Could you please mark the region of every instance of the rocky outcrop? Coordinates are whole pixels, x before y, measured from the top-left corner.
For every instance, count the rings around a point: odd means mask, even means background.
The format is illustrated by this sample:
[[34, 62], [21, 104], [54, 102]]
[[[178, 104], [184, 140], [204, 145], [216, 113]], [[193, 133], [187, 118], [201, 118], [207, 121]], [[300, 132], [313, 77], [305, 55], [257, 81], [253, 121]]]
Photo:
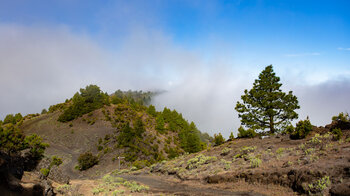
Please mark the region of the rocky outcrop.
[[60, 183], [65, 184], [69, 184], [70, 179], [67, 175], [66, 176], [63, 172], [61, 168], [55, 165], [53, 165], [50, 170], [48, 177], [48, 178]]
[[342, 130], [345, 130], [350, 129], [350, 122], [338, 121], [332, 121], [332, 123], [328, 125], [327, 124], [325, 128], [329, 129], [330, 130], [334, 130], [332, 129], [338, 128]]
[[6, 153], [0, 151], [0, 186], [6, 194], [13, 195], [47, 195], [49, 196], [54, 195], [53, 189], [51, 185], [48, 181], [44, 180], [39, 184], [34, 184], [34, 186], [28, 187], [23, 187], [21, 183], [21, 179], [23, 175], [24, 171], [29, 171], [33, 169], [37, 165], [37, 161], [31, 157], [31, 155], [27, 149], [15, 155], [9, 155]]

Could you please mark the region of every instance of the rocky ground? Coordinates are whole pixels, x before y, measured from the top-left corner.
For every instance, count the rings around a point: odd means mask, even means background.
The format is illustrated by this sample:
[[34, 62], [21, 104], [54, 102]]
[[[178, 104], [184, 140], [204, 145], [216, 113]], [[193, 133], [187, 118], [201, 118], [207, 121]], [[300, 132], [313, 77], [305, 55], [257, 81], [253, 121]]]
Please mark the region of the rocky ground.
[[[276, 135], [265, 138], [241, 139], [236, 139], [215, 147], [211, 147], [198, 153], [183, 155], [174, 159], [158, 163], [140, 170], [130, 169], [117, 169], [113, 168], [105, 173], [105, 169], [98, 172], [101, 164], [92, 168], [95, 174], [76, 171], [67, 174], [59, 167], [52, 167], [49, 175], [45, 179], [40, 172], [40, 168], [48, 167], [49, 161], [44, 158], [32, 172], [23, 172], [24, 170], [11, 170], [9, 165], [15, 165], [2, 156], [0, 163], [2, 175], [6, 175], [7, 183], [13, 190], [21, 190], [18, 195], [29, 195], [57, 193], [59, 195], [301, 195], [305, 194], [314, 195], [350, 195], [350, 127], [334, 123], [325, 127], [314, 127], [312, 132], [307, 138], [299, 140], [291, 140], [288, 135]], [[330, 131], [333, 127], [342, 127], [343, 135], [338, 141]], [[5, 192], [4, 186], [0, 186], [0, 191], [6, 195], [17, 195], [12, 192]], [[16, 159], [23, 161], [23, 156]], [[16, 164], [22, 163], [17, 160]], [[12, 172], [6, 173], [7, 170]]]

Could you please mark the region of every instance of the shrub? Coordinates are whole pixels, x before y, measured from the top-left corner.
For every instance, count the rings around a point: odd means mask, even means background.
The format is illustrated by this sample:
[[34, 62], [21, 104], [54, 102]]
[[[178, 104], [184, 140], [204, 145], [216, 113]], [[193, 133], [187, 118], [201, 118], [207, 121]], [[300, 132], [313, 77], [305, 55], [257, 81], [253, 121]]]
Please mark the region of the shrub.
[[9, 114], [5, 117], [5, 118], [3, 122], [3, 124], [7, 124], [10, 123], [15, 124], [23, 119], [22, 115], [19, 113], [15, 114], [17, 115]]
[[42, 114], [46, 114], [47, 112], [46, 108], [45, 110], [44, 108], [41, 113]]
[[318, 194], [316, 193], [321, 193], [331, 185], [331, 180], [330, 182], [329, 176], [324, 176], [324, 177], [311, 184], [308, 185], [309, 191], [310, 196], [312, 194], [310, 193]]
[[41, 168], [40, 171], [43, 176], [47, 177], [49, 173], [50, 170], [46, 168]]
[[294, 126], [291, 124], [289, 125], [285, 128], [285, 129], [283, 133], [290, 134], [292, 134], [295, 130]]
[[30, 148], [30, 151], [32, 155], [34, 158], [41, 159], [43, 155], [46, 148], [47, 147], [49, 147], [49, 144], [45, 143], [42, 142], [42, 138], [39, 136], [35, 134], [31, 134], [33, 135], [28, 136], [24, 139], [25, 145], [28, 148]]
[[234, 139], [233, 131], [232, 133], [231, 131], [229, 138], [230, 141], [233, 141]]
[[309, 120], [310, 119], [307, 119], [303, 121], [302, 120], [297, 123], [294, 131], [290, 136], [291, 139], [302, 139], [306, 137], [311, 131], [312, 130], [312, 126]]
[[257, 134], [254, 129], [250, 128], [246, 130], [241, 126], [240, 126], [238, 130], [238, 136], [236, 137], [241, 138], [252, 138], [256, 136]]
[[207, 156], [201, 154], [197, 155], [197, 156], [193, 158], [188, 160], [187, 163], [187, 167], [185, 168], [190, 169], [192, 169], [197, 168], [202, 165], [207, 164], [211, 162], [213, 162], [217, 160], [218, 159], [214, 156]]
[[78, 159], [78, 166], [79, 170], [84, 170], [88, 169], [97, 164], [98, 164], [98, 158], [95, 156], [90, 152], [85, 152], [87, 153], [80, 154], [79, 158]]
[[134, 160], [133, 166], [137, 168], [137, 169], [141, 169], [147, 166], [150, 166], [151, 165], [148, 160], [136, 160], [135, 162]]
[[286, 148], [279, 148], [276, 150], [276, 154], [280, 156], [281, 155], [284, 153], [285, 149]]
[[75, 119], [82, 116], [83, 115], [91, 112], [102, 107], [109, 104], [109, 96], [101, 91], [99, 87], [95, 85], [89, 85], [84, 89], [80, 89], [80, 93], [77, 92], [73, 97], [72, 100], [73, 104], [66, 109], [65, 109], [63, 113], [59, 116], [58, 121], [63, 122], [67, 122]]
[[62, 164], [63, 163], [62, 159], [56, 156], [52, 156], [51, 161], [50, 167], [54, 165], [58, 166]]
[[338, 128], [336, 128], [332, 130], [332, 132], [334, 136], [334, 137], [336, 140], [340, 140], [342, 136], [342, 130]]
[[224, 159], [222, 159], [220, 160], [223, 165], [224, 163], [224, 168], [225, 170], [229, 170], [231, 167], [232, 161], [227, 161]]
[[232, 149], [226, 147], [221, 151], [220, 155], [224, 156], [228, 155], [231, 150]]
[[344, 113], [342, 112], [337, 115], [339, 116], [333, 116], [332, 119], [334, 121], [349, 122], [350, 122], [350, 117], [348, 113]]
[[225, 140], [221, 134], [220, 132], [218, 135], [214, 134], [214, 145], [217, 146], [222, 144], [226, 141]]
[[250, 159], [250, 164], [252, 168], [256, 168], [260, 166], [261, 162], [262, 162], [261, 159], [257, 158], [258, 157], [254, 157]]

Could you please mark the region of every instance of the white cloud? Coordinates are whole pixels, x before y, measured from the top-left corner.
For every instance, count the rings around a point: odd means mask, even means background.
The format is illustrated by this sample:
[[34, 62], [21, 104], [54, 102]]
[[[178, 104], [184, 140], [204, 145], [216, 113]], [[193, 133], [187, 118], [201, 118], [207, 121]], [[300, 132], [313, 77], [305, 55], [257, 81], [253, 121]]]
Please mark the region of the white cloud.
[[350, 48], [344, 48], [340, 47], [336, 49], [344, 51], [350, 51]]
[[317, 52], [314, 52], [310, 53], [304, 53], [290, 54], [286, 54], [283, 56], [290, 57], [297, 57], [312, 56], [317, 56], [321, 55], [321, 54]]
[[[113, 50], [103, 48], [89, 36], [73, 33], [66, 27], [29, 27], [0, 24], [0, 86], [2, 93], [0, 100], [0, 115], [2, 119], [6, 114], [21, 112], [22, 114], [39, 112], [50, 105], [61, 102], [70, 97], [80, 88], [92, 83], [98, 85], [105, 91], [110, 93], [118, 89], [150, 90], [155, 89], [168, 90], [154, 100], [158, 110], [165, 106], [181, 112], [189, 121], [194, 121], [201, 130], [212, 134], [221, 131], [226, 138], [232, 130], [235, 134], [240, 124], [237, 114], [233, 108], [245, 89], [249, 89], [260, 71], [261, 67], [249, 67], [233, 64], [234, 59], [214, 48], [209, 59], [205, 58], [195, 51], [185, 49], [173, 42], [172, 38], [161, 31], [148, 28], [139, 28], [132, 30], [122, 42], [111, 42], [119, 49]], [[292, 75], [290, 71], [283, 75], [283, 81], [288, 81], [287, 90], [293, 90], [299, 98], [302, 107], [300, 111], [302, 119], [306, 114], [318, 125], [324, 125], [335, 113], [350, 109], [347, 98], [350, 91], [348, 79], [338, 83], [326, 82], [319, 85], [309, 86], [304, 86], [297, 82], [309, 76], [298, 73], [303, 72], [303, 67], [299, 67], [298, 72]]]

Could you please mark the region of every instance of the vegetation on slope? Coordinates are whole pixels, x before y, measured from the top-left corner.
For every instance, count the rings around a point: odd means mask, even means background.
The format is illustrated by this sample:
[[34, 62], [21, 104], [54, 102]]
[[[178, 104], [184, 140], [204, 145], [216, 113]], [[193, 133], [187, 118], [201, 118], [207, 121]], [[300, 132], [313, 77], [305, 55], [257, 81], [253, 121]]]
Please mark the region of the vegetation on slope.
[[203, 134], [199, 131], [194, 123], [186, 121], [181, 114], [176, 111], [165, 108], [161, 111], [157, 111], [153, 105], [149, 105], [153, 96], [157, 94], [153, 92], [133, 91], [124, 91], [118, 90], [114, 93], [110, 95], [101, 91], [99, 87], [95, 85], [90, 85], [75, 94], [72, 99], [68, 100], [64, 103], [50, 106], [49, 113], [53, 113], [57, 111], [59, 114], [58, 121], [64, 123], [69, 122], [69, 127], [73, 127], [74, 122], [80, 119], [90, 125], [93, 125], [101, 120], [109, 122], [111, 126], [115, 128], [115, 132], [107, 134], [96, 141], [96, 146], [99, 158], [113, 154], [113, 161], [120, 157], [125, 157], [125, 161], [139, 168], [143, 167], [168, 158], [173, 158], [185, 153], [192, 153], [205, 149], [212, 139], [208, 134]]

